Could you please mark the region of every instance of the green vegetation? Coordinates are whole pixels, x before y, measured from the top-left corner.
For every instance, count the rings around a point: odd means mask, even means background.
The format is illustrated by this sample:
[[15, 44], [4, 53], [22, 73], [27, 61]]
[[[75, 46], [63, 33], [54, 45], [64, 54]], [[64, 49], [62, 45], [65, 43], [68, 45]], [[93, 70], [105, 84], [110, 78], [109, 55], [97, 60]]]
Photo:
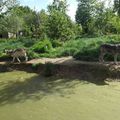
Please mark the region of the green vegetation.
[[53, 0], [53, 2], [52, 3], [48, 5], [48, 9], [46, 11], [42, 10], [38, 12], [34, 10], [33, 10], [27, 6], [20, 6], [18, 0], [5, 0], [7, 1], [2, 1], [0, 7], [0, 36], [4, 37], [4, 34], [8, 33], [13, 33], [18, 37], [22, 36], [26, 37], [30, 37], [38, 39], [43, 39], [47, 37], [53, 40], [58, 39], [56, 40], [66, 41], [72, 39], [73, 39], [82, 35], [90, 35], [95, 36], [99, 35], [116, 34], [120, 33], [120, 1], [118, 0], [114, 0], [114, 4], [106, 8], [105, 3], [105, 1], [93, 0], [77, 0], [78, 4], [78, 5], [75, 17], [75, 21], [72, 21], [68, 15], [67, 14], [67, 10], [69, 5], [67, 4], [67, 0]]
[[52, 63], [48, 62], [44, 64], [46, 65], [45, 66], [44, 73], [43, 73], [45, 77], [50, 77], [54, 75], [55, 73], [53, 72], [55, 72], [54, 68], [55, 70], [55, 65]]
[[[67, 14], [67, 6], [68, 8], [67, 0], [62, 1], [54, 0], [52, 4], [48, 5], [48, 11], [42, 10], [38, 12], [31, 9], [27, 6], [20, 6], [17, 0], [11, 0], [2, 2], [0, 8], [1, 12], [0, 21], [0, 36], [3, 37], [5, 33], [12, 33], [16, 35], [17, 39], [8, 39], [4, 40], [4, 39], [0, 40], [0, 58], [2, 59], [8, 57], [3, 53], [4, 49], [11, 49], [18, 48], [22, 47], [27, 48], [28, 52], [29, 59], [43, 57], [54, 57], [69, 56], [73, 56], [77, 59], [91, 61], [97, 61], [99, 53], [99, 46], [103, 43], [108, 43], [119, 42], [120, 38], [118, 34], [120, 31], [119, 4], [119, 0], [114, 0], [113, 7], [106, 8], [103, 2], [95, 0], [78, 0], [78, 7], [76, 13], [76, 22], [73, 22]], [[109, 34], [116, 34], [111, 37], [111, 35], [109, 39]], [[108, 56], [106, 57], [110, 59], [112, 57]], [[90, 36], [95, 38], [87, 38]], [[103, 36], [101, 37], [95, 37], [97, 36]], [[6, 8], [6, 11], [3, 10]], [[104, 35], [108, 35], [107, 37]], [[86, 38], [83, 37], [86, 36]]]
[[[93, 61], [97, 61], [99, 54], [99, 46], [104, 43], [119, 43], [120, 39], [120, 0], [114, 0], [114, 4], [106, 8], [104, 1], [92, 0], [77, 0], [78, 6], [75, 17], [75, 21], [71, 20], [70, 16], [67, 15], [67, 11], [68, 7], [67, 0], [62, 1], [60, 0], [55, 0], [50, 4], [48, 6], [47, 11], [43, 10], [38, 12], [32, 9], [27, 6], [21, 6], [17, 0], [9, 0], [11, 1], [6, 0], [1, 2], [0, 9], [0, 37], [3, 38], [7, 37], [12, 39], [0, 39], [0, 59], [6, 59], [10, 57], [5, 55], [3, 52], [5, 49], [26, 48], [27, 50], [29, 59], [44, 57], [53, 57], [72, 56], [78, 60]], [[114, 58], [110, 55], [107, 55], [106, 58], [107, 60], [111, 60]]]
[[[110, 43], [114, 44], [119, 43], [120, 39], [120, 36], [118, 35], [112, 35], [110, 36], [105, 36], [93, 38], [81, 38], [74, 40], [70, 40], [65, 42], [55, 41], [57, 40], [53, 41], [47, 39], [43, 40], [29, 39], [24, 39], [26, 38], [16, 40], [12, 39], [0, 40], [0, 59], [6, 59], [10, 57], [8, 56], [6, 56], [4, 52], [3, 53], [4, 49], [13, 49], [23, 47], [21, 48], [26, 48], [28, 52], [29, 59], [44, 57], [50, 57], [54, 58], [55, 57], [72, 56], [77, 59], [79, 60], [92, 61], [98, 61], [99, 53], [99, 48], [101, 44], [106, 43]], [[113, 60], [113, 56], [109, 55], [107, 55], [106, 54], [105, 59], [109, 60]]]
[[[75, 21], [71, 20], [70, 16], [68, 16], [67, 11], [68, 7], [67, 0], [55, 0], [48, 6], [47, 10], [36, 11], [32, 9], [27, 6], [22, 6], [19, 4], [19, 0], [1, 0], [0, 3], [0, 61], [10, 60], [12, 58], [4, 53], [5, 49], [9, 49], [24, 48], [27, 50], [28, 58], [31, 59], [45, 57], [51, 57], [51, 58], [67, 56], [73, 56], [75, 59], [85, 61], [98, 61], [99, 53], [99, 48], [101, 44], [106, 43], [111, 43], [113, 44], [120, 43], [120, 0], [114, 0], [114, 4], [106, 8], [105, 3], [103, 3], [107, 0], [77, 0], [78, 5], [75, 17]], [[58, 73], [55, 77], [55, 66], [51, 63], [45, 63], [44, 69], [40, 68], [43, 72], [44, 77], [40, 75], [33, 73], [28, 73], [20, 71], [14, 71], [10, 72], [0, 73], [0, 119], [3, 120], [81, 120], [120, 120], [119, 112], [120, 110], [119, 104], [120, 102], [120, 83], [116, 82], [108, 82], [107, 73], [103, 69], [97, 70], [92, 69], [91, 65], [88, 70], [88, 64], [87, 67], [86, 72], [81, 69], [80, 73], [76, 69], [73, 73], [77, 71], [77, 74], [72, 75], [72, 73], [68, 70], [66, 70], [70, 75], [63, 76], [59, 78]], [[119, 78], [119, 74], [116, 68], [110, 73], [112, 78]], [[36, 71], [39, 69], [40, 63], [32, 63], [32, 69]], [[105, 57], [106, 60], [113, 60], [113, 56], [107, 54]], [[113, 77], [111, 73], [114, 73]], [[79, 73], [81, 76], [78, 76]]]
[[32, 48], [33, 50], [34, 51], [38, 53], [46, 53], [52, 50], [52, 45], [50, 41], [48, 40], [45, 40], [37, 42], [35, 45], [34, 44]]

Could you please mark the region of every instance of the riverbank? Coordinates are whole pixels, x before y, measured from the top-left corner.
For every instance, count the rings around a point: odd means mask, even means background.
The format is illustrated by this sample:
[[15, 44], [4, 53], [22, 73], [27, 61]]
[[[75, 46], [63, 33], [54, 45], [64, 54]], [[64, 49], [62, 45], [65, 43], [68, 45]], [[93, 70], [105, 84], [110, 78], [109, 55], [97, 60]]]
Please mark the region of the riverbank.
[[103, 64], [102, 64], [98, 62], [88, 62], [78, 61], [74, 59], [71, 57], [65, 57], [61, 58], [57, 58], [53, 59], [48, 58], [36, 59], [29, 61], [25, 63], [16, 63], [4, 62], [0, 62], [0, 72], [3, 72], [17, 70], [30, 72], [32, 73], [45, 74], [48, 76], [59, 76], [69, 78], [81, 79], [86, 81], [97, 82], [99, 83], [97, 84], [104, 84], [104, 81], [109, 79], [110, 80], [118, 80], [120, 77], [120, 65], [115, 65], [111, 62]]

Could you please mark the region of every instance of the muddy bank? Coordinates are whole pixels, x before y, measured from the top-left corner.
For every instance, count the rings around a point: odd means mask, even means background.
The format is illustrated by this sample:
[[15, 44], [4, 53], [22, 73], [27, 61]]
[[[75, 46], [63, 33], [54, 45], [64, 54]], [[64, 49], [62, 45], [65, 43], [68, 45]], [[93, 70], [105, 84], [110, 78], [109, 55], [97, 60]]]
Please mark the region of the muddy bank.
[[27, 62], [29, 63], [15, 63], [17, 64], [10, 63], [6, 63], [0, 64], [0, 72], [3, 72], [17, 70], [31, 72], [41, 74], [47, 76], [47, 77], [52, 76], [58, 76], [66, 78], [79, 79], [87, 81], [95, 82], [97, 81], [101, 83], [102, 82], [108, 79], [112, 79], [113, 80], [118, 79], [116, 80], [120, 79], [120, 67], [116, 65], [110, 64], [101, 64], [97, 63], [81, 62], [77, 62], [73, 64], [74, 63], [64, 63], [66, 62], [58, 63], [47, 62], [43, 63], [33, 63]]

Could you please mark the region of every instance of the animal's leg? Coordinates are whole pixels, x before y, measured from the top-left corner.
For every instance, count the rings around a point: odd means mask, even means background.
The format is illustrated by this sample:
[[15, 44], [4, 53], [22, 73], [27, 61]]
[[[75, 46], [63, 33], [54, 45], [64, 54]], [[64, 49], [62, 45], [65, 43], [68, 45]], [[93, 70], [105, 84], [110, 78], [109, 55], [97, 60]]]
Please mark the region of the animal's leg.
[[115, 54], [114, 57], [114, 62], [117, 66], [118, 62], [117, 64], [117, 58], [118, 54]]
[[28, 56], [26, 56], [26, 60], [24, 61], [28, 61]]
[[25, 61], [28, 61], [28, 57], [25, 53]]
[[15, 60], [15, 57], [14, 56], [12, 62], [16, 61]]
[[21, 62], [19, 58], [17, 57], [18, 62], [20, 63]]
[[101, 62], [101, 54], [99, 57], [99, 62]]
[[104, 61], [104, 57], [105, 53], [101, 53], [99, 57], [99, 61], [103, 63]]

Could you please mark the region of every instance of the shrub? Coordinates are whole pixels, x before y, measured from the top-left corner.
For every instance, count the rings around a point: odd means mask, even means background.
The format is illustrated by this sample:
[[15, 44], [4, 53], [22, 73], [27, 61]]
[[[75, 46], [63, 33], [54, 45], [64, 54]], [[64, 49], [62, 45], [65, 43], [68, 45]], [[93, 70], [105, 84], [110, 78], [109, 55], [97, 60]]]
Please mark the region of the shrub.
[[19, 38], [18, 41], [22, 43], [24, 43], [22, 44], [26, 47], [30, 47], [33, 46], [36, 42], [36, 40], [31, 38]]
[[64, 43], [59, 40], [53, 40], [51, 41], [53, 48], [60, 47], [63, 45], [63, 44]]
[[115, 44], [116, 43], [120, 43], [120, 35], [110, 35], [112, 36], [108, 36], [108, 39], [111, 41], [109, 42]]
[[60, 56], [73, 56], [77, 50], [77, 48], [73, 48], [75, 47], [71, 48], [67, 48], [63, 49], [59, 55]]
[[98, 61], [99, 55], [99, 50], [97, 49], [88, 49], [90, 50], [86, 50], [80, 51], [75, 53], [73, 57], [77, 59], [77, 60], [90, 61]]
[[38, 42], [34, 45], [33, 44], [32, 50], [39, 53], [44, 53], [48, 52], [52, 49], [52, 45], [50, 41], [46, 39], [47, 40], [45, 40]]
[[33, 51], [32, 50], [28, 50], [27, 52], [28, 56], [28, 60], [29, 59], [39, 58], [39, 55]]

